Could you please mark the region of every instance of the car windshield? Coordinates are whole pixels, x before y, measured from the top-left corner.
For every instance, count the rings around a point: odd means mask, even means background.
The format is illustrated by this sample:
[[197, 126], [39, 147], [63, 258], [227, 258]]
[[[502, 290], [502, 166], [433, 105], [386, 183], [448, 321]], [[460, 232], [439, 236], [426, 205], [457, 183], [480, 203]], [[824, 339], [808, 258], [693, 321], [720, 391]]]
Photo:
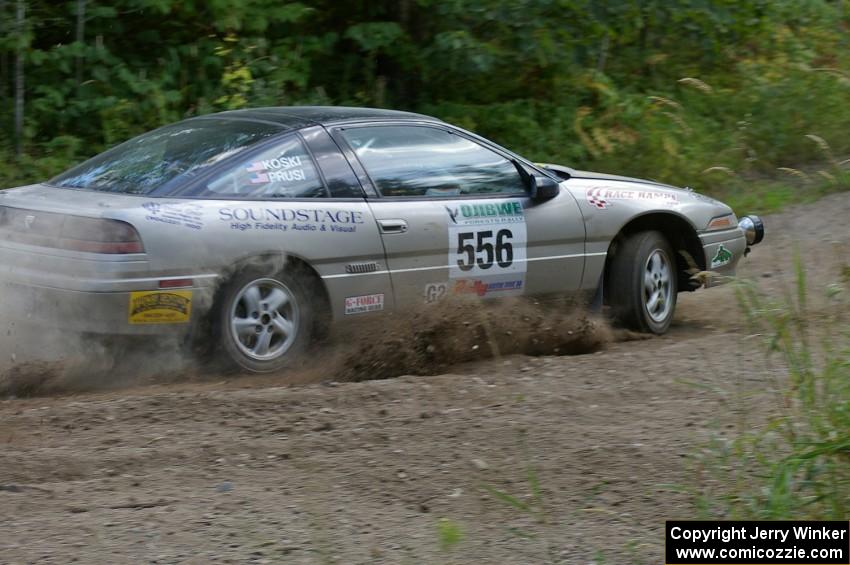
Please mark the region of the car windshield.
[[205, 119], [189, 120], [166, 126], [132, 139], [73, 168], [49, 181], [50, 185], [66, 188], [84, 189], [127, 194], [147, 194], [169, 182], [193, 177], [202, 171], [228, 157], [233, 155], [262, 140], [281, 133], [281, 128], [275, 125], [243, 120]]

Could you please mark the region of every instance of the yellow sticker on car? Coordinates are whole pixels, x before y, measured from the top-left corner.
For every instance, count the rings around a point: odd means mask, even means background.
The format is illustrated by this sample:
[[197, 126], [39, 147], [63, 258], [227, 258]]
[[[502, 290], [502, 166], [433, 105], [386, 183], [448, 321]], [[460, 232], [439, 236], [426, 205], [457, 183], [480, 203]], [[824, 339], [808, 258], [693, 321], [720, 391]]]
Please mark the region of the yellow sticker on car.
[[184, 323], [189, 322], [191, 315], [192, 291], [139, 291], [131, 293], [130, 298], [128, 322], [132, 324], [165, 324]]

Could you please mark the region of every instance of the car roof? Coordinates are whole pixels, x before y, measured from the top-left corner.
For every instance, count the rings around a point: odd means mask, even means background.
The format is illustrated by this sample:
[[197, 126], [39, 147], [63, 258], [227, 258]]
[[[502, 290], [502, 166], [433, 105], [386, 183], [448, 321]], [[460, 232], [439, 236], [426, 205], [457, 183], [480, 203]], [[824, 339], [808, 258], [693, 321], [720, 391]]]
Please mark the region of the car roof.
[[205, 118], [255, 120], [277, 123], [287, 129], [297, 129], [311, 125], [329, 126], [329, 125], [367, 120], [412, 120], [441, 121], [432, 117], [410, 112], [382, 109], [338, 106], [284, 106], [280, 107], [266, 107], [236, 110], [201, 116], [197, 118]]

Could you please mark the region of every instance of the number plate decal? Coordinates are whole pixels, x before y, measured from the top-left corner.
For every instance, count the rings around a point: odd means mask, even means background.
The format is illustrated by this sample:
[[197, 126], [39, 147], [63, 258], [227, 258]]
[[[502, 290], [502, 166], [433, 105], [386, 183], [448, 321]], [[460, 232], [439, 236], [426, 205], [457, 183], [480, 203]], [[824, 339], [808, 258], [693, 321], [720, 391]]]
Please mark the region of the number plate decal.
[[449, 246], [448, 253], [449, 275], [450, 279], [478, 279], [507, 274], [521, 274], [526, 272], [526, 259], [527, 233], [524, 213], [521, 202], [517, 199], [508, 200], [490, 200], [457, 204], [446, 207], [450, 217], [448, 226]]

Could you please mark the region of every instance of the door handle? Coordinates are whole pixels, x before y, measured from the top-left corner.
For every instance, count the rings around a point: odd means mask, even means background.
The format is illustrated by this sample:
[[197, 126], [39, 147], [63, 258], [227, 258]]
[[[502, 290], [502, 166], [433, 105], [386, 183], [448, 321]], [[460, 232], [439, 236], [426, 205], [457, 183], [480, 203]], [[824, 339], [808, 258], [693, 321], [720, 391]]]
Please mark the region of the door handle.
[[378, 221], [379, 228], [381, 232], [386, 234], [399, 233], [405, 233], [408, 229], [408, 225], [406, 221], [401, 219], [383, 219]]

